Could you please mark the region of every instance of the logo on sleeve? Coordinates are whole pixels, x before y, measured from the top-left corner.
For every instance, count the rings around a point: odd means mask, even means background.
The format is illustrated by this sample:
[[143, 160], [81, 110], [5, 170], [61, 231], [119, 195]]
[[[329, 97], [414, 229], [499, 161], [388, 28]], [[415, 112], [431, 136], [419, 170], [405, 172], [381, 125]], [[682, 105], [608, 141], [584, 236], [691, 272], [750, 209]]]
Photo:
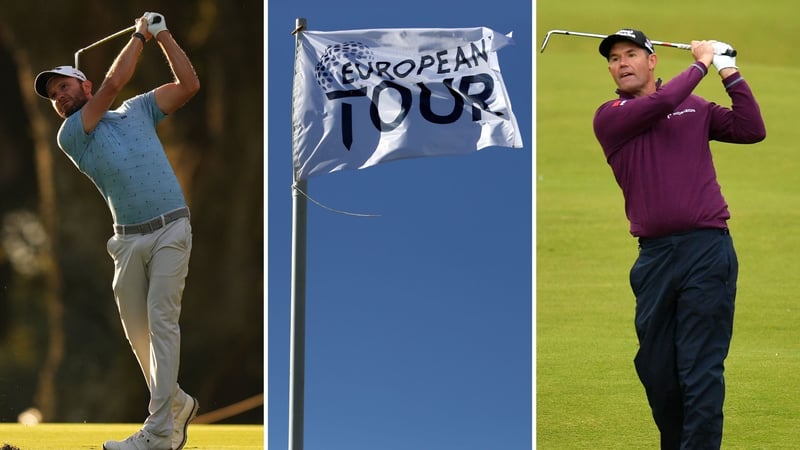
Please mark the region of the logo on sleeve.
[[612, 107], [620, 107], [624, 105], [627, 101], [628, 100], [616, 100], [616, 101], [612, 103]]

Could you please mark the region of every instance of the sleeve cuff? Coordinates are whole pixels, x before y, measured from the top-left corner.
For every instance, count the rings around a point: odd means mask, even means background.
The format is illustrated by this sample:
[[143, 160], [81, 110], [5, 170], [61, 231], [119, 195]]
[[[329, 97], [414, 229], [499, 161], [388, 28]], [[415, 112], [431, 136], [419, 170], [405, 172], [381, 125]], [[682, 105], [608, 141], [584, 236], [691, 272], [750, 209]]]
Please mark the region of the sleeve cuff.
[[692, 64], [691, 68], [692, 67], [694, 67], [697, 69], [701, 72], [702, 76], [704, 76], [708, 73], [708, 69], [702, 62], [696, 61]]
[[736, 72], [732, 74], [726, 78], [722, 80], [722, 82], [726, 90], [733, 86], [734, 85], [742, 81], [743, 81], [743, 76], [742, 78], [741, 72], [737, 71]]

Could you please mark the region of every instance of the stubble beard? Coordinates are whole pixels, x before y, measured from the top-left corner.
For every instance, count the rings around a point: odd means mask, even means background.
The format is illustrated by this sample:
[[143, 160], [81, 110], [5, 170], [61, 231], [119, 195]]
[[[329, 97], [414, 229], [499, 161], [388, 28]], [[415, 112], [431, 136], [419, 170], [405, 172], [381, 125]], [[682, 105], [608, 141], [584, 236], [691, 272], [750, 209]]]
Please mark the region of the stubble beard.
[[80, 90], [80, 94], [73, 99], [73, 101], [68, 108], [62, 111], [59, 110], [57, 111], [60, 116], [65, 119], [69, 117], [73, 114], [81, 109], [85, 104], [88, 100], [84, 92]]

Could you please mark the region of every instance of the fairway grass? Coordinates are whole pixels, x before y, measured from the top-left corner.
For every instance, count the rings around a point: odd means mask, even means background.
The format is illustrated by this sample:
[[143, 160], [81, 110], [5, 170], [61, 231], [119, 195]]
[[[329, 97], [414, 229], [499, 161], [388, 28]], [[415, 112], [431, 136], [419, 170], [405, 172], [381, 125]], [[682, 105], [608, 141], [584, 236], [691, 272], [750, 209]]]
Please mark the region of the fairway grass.
[[[0, 424], [0, 448], [4, 444], [14, 445], [21, 450], [75, 450], [90, 449], [101, 450], [103, 442], [107, 440], [121, 440], [137, 431], [142, 424], [41, 424], [34, 426], [25, 426], [18, 424]], [[264, 448], [264, 425], [190, 425], [185, 450], [226, 450], [252, 450]]]
[[[614, 96], [615, 86], [598, 51], [599, 39], [553, 35], [544, 54], [537, 53], [536, 121], [536, 449], [659, 449], [659, 435], [632, 361], [638, 349], [633, 322], [635, 302], [627, 276], [637, 254], [637, 241], [629, 235], [622, 196], [592, 130], [592, 117], [598, 105]], [[606, 34], [628, 26], [641, 29], [654, 39], [685, 43], [693, 39], [727, 40], [738, 50], [737, 63], [759, 102], [767, 127], [767, 140], [751, 146], [711, 142], [718, 177], [731, 212], [730, 227], [740, 264], [733, 339], [726, 363], [725, 421], [722, 446], [723, 450], [800, 449], [797, 420], [800, 416], [800, 310], [796, 292], [800, 291], [800, 176], [800, 127], [796, 126], [798, 96], [786, 83], [800, 76], [800, 63], [788, 57], [800, 10], [791, 0], [764, 2], [732, 0], [720, 8], [718, 3], [677, 0], [661, 6], [626, 0], [612, 2], [540, 0], [536, 2], [537, 50], [547, 30], [557, 29]], [[656, 75], [667, 81], [692, 62], [690, 52], [659, 47]], [[695, 92], [718, 104], [731, 105], [717, 74], [712, 70]]]

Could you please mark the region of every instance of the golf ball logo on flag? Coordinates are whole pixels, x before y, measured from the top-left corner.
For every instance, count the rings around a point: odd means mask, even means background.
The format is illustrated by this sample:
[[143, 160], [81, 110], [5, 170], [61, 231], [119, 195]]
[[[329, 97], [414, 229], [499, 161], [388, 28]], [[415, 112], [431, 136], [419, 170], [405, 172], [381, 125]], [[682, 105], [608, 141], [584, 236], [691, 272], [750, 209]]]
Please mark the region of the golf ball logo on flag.
[[363, 66], [371, 67], [371, 64], [374, 60], [374, 55], [370, 48], [358, 41], [348, 41], [328, 46], [326, 50], [315, 67], [315, 73], [318, 83], [326, 92], [334, 90], [343, 89], [342, 80], [345, 78], [343, 74], [336, 75], [336, 70], [341, 71], [349, 62], [357, 69]]

